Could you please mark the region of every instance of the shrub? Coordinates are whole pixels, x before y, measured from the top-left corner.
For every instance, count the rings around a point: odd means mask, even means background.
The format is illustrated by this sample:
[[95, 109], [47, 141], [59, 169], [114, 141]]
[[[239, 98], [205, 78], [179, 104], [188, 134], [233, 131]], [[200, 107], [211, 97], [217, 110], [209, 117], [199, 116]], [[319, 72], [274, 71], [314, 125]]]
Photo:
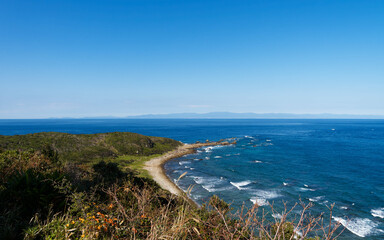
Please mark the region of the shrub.
[[94, 179], [96, 183], [104, 183], [108, 185], [112, 184], [121, 179], [127, 176], [127, 174], [122, 172], [118, 167], [119, 166], [115, 163], [110, 162], [106, 163], [105, 161], [101, 161], [98, 163], [93, 165], [93, 170], [95, 174]]

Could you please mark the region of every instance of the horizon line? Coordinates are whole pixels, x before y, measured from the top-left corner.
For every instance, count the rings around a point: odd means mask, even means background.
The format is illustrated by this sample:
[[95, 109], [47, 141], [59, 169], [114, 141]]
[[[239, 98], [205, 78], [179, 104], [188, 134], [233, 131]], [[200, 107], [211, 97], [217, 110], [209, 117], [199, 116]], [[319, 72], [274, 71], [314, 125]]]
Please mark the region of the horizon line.
[[190, 113], [186, 112], [182, 113], [178, 113], [144, 114], [135, 115], [119, 116], [93, 116], [71, 117], [48, 117], [26, 118], [0, 118], [0, 120], [32, 120], [65, 119], [384, 119], [384, 115], [376, 114], [357, 114], [335, 113], [262, 113], [244, 112], [240, 113], [232, 112], [218, 112], [196, 113]]

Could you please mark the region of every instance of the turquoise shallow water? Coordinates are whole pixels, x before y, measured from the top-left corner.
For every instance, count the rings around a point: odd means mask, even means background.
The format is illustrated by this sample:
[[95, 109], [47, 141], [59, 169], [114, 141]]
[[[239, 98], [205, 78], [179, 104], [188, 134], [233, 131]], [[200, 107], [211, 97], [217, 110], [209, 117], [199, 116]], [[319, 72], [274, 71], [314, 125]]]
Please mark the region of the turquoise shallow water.
[[261, 206], [273, 202], [276, 208], [281, 209], [283, 200], [292, 205], [301, 198], [304, 202], [312, 202], [314, 206], [311, 211], [314, 216], [327, 211], [326, 206], [332, 203], [336, 204], [334, 211], [335, 220], [342, 222], [347, 228], [340, 239], [384, 239], [384, 120], [164, 120], [115, 120], [0, 120], [0, 134], [10, 135], [46, 131], [54, 131], [74, 133], [91, 133], [121, 131], [137, 132], [148, 135], [169, 137], [188, 143], [198, 141], [226, 139], [234, 137], [239, 142], [234, 146], [207, 148], [199, 149], [198, 153], [170, 161], [164, 166], [171, 179], [177, 179], [179, 175], [187, 170], [188, 174], [177, 183], [184, 189], [191, 185], [195, 185], [191, 196], [200, 204], [215, 193], [238, 208], [243, 203], [249, 206], [256, 202]]

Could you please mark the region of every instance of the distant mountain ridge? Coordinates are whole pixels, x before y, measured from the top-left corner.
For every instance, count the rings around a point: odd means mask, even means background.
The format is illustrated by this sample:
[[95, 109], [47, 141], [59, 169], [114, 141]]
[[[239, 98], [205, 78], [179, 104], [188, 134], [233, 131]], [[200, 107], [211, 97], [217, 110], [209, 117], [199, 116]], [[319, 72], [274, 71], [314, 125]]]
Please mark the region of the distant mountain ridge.
[[222, 112], [211, 112], [207, 113], [181, 113], [159, 114], [148, 114], [129, 116], [122, 117], [110, 116], [81, 117], [77, 118], [68, 117], [58, 118], [49, 118], [52, 119], [384, 119], [384, 115], [373, 115], [364, 114], [366, 115], [352, 114], [332, 114], [328, 113], [318, 114], [305, 114], [283, 113], [250, 113], [252, 112], [244, 113]]
[[221, 112], [211, 112], [209, 113], [184, 113], [162, 114], [150, 114], [134, 116], [125, 117], [125, 118], [146, 119], [384, 119], [384, 115], [364, 115], [342, 114], [326, 114], [328, 113], [320, 114], [303, 114], [281, 113], [243, 113]]

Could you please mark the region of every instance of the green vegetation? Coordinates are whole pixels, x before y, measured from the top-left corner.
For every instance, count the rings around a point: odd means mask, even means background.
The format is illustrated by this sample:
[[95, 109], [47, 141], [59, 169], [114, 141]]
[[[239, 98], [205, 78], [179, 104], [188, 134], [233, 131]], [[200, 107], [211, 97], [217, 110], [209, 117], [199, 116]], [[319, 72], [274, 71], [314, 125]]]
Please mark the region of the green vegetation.
[[120, 156], [110, 161], [116, 163], [121, 169], [125, 170], [128, 168], [136, 173], [138, 177], [152, 178], [151, 177], [147, 171], [143, 169], [145, 162], [153, 158], [161, 156], [161, 154], [156, 154], [147, 156], [142, 156], [126, 155]]
[[120, 132], [93, 134], [72, 134], [52, 132], [44, 132], [32, 134], [11, 136], [4, 136], [0, 135], [0, 151], [9, 150], [38, 150], [46, 153], [51, 152], [57, 153], [60, 161], [74, 161], [78, 163], [85, 163], [104, 158], [111, 158], [123, 155], [146, 156], [163, 153], [171, 150], [180, 145], [180, 142], [170, 139], [158, 137], [150, 137], [134, 133], [124, 132]]
[[[272, 210], [268, 213], [255, 205], [250, 209], [243, 209], [233, 216], [230, 205], [215, 196], [199, 208], [191, 204], [185, 196], [177, 197], [162, 189], [141, 170], [143, 163], [152, 157], [177, 147], [180, 143], [170, 139], [147, 137], [141, 135], [128, 133], [117, 133], [86, 135], [75, 135], [56, 133], [42, 133], [21, 136], [0, 136], [0, 239], [260, 239], [293, 239], [297, 231], [304, 233], [304, 237], [311, 234], [316, 237], [316, 229], [320, 229], [323, 220], [322, 216], [315, 218], [308, 217], [304, 212], [310, 207], [303, 204], [302, 215], [292, 217], [299, 221], [287, 221], [289, 211], [283, 212], [281, 220], [267, 220], [266, 214], [276, 213]], [[335, 226], [324, 231], [321, 239], [334, 239]], [[130, 147], [125, 147], [122, 142]]]
[[7, 150], [38, 151], [52, 159], [59, 161], [63, 164], [73, 163], [74, 164], [89, 167], [101, 160], [115, 162], [123, 169], [130, 167], [134, 170], [139, 171], [140, 176], [148, 177], [148, 174], [140, 168], [146, 160], [172, 150], [181, 145], [181, 143], [172, 139], [157, 137], [150, 137], [134, 133], [124, 132], [120, 132], [93, 134], [72, 134], [53, 132], [44, 132], [32, 134], [11, 136], [4, 136], [0, 135], [0, 153]]

